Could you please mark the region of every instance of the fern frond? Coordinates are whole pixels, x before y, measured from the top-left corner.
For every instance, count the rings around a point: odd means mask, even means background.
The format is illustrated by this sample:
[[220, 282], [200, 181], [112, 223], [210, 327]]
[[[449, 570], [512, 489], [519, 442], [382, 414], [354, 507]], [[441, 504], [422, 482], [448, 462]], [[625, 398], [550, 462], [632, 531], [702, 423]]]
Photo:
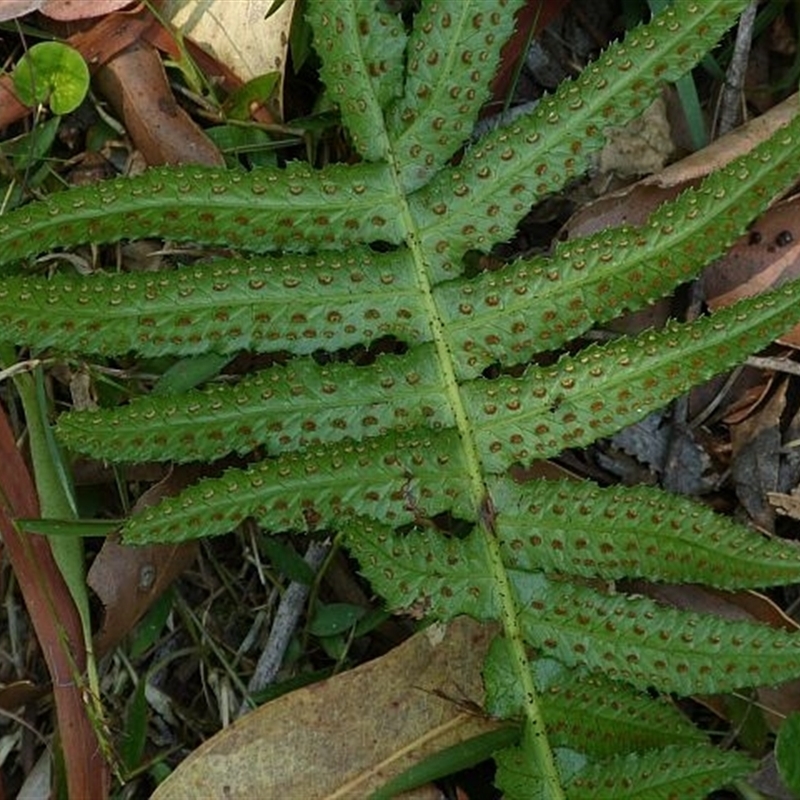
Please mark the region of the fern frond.
[[[631, 576], [735, 588], [800, 581], [798, 546], [766, 539], [689, 502], [644, 489], [598, 489], [582, 484], [513, 482], [508, 468], [611, 434], [771, 341], [798, 319], [796, 284], [697, 320], [565, 354], [551, 367], [532, 361], [624, 309], [639, 308], [693, 276], [724, 249], [800, 172], [800, 118], [747, 155], [655, 212], [646, 223], [558, 245], [552, 257], [525, 260], [473, 278], [463, 275], [463, 256], [506, 240], [531, 204], [587, 169], [609, 126], [622, 124], [647, 106], [662, 82], [679, 76], [718, 40], [748, 0], [679, 0], [515, 123], [486, 135], [462, 153], [521, 0], [427, 0], [410, 24], [374, 0], [313, 0], [308, 8], [329, 98], [335, 100], [362, 163], [313, 169], [296, 163], [244, 173], [176, 167], [63, 193], [0, 218], [0, 340], [40, 350], [107, 356], [281, 351], [287, 362], [230, 385], [209, 386], [180, 396], [138, 398], [123, 408], [62, 416], [57, 432], [69, 447], [113, 460], [200, 460], [253, 452], [260, 461], [210, 477], [124, 522], [121, 534], [128, 543], [169, 542], [224, 533], [249, 516], [268, 531], [341, 531], [371, 584], [393, 608], [446, 619], [462, 613], [503, 626], [486, 667], [488, 707], [522, 726], [520, 745], [499, 754], [499, 779], [509, 797], [694, 797], [749, 770], [747, 759], [713, 748], [667, 703], [642, 692], [715, 692], [779, 682], [800, 674], [800, 638], [786, 632], [667, 608], [645, 599], [616, 594], [602, 583]], [[23, 262], [52, 247], [146, 237], [214, 244], [263, 255], [245, 262], [229, 251], [217, 260], [157, 274], [40, 278]], [[330, 352], [368, 343], [393, 336], [399, 352], [362, 367], [331, 361]]]
[[[408, 50], [409, 58], [405, 88], [402, 99], [389, 107], [386, 116], [392, 143], [392, 154], [400, 185], [409, 193], [426, 183], [462, 145], [489, 95], [489, 84], [496, 70], [502, 45], [513, 31], [514, 13], [522, 4], [519, 0], [494, 6], [479, 0], [446, 0], [439, 3], [425, 5], [415, 19]], [[469, 83], [465, 86], [462, 77], [468, 67]]]
[[492, 497], [505, 512], [497, 518], [497, 530], [509, 568], [596, 577], [608, 580], [638, 577], [671, 583], [702, 583], [722, 589], [742, 589], [794, 583], [800, 574], [800, 546], [793, 542], [767, 538], [694, 502], [646, 486], [602, 489], [589, 483], [534, 481], [519, 486], [501, 478], [492, 482]]
[[58, 273], [50, 279], [10, 275], [0, 287], [0, 324], [4, 341], [105, 355], [119, 355], [134, 351], [144, 355], [188, 355], [209, 351], [231, 353], [246, 349], [258, 352], [286, 350], [305, 355], [321, 349], [339, 349], [393, 334], [409, 343], [427, 341], [432, 336], [406, 251], [380, 255], [363, 248], [354, 248], [345, 255], [285, 256], [279, 259], [223, 259], [169, 271], [116, 274], [102, 273], [83, 278]]
[[[553, 659], [539, 657], [531, 665], [550, 739], [555, 747], [569, 747], [593, 758], [598, 758], [631, 752], [641, 752], [674, 744], [705, 743], [707, 738], [678, 709], [671, 701], [654, 697], [629, 686], [583, 669], [568, 669]], [[523, 704], [522, 689], [515, 673], [510, 667], [511, 661], [506, 639], [498, 636], [491, 644], [484, 668], [484, 679], [486, 686], [486, 710], [495, 716], [505, 719], [512, 719], [521, 714]]]
[[387, 159], [391, 146], [384, 125], [383, 108], [403, 93], [404, 57], [407, 39], [402, 23], [397, 15], [384, 12], [376, 0], [357, 0], [347, 3], [312, 4], [307, 15], [314, 29], [316, 49], [322, 60], [321, 74], [331, 96], [338, 105], [343, 120], [351, 134], [354, 147], [369, 161]]
[[[9, 265], [55, 247], [149, 236], [245, 248], [257, 252], [279, 249], [333, 248], [374, 241], [400, 243], [404, 237], [392, 167], [385, 161], [359, 165], [334, 165], [315, 171], [302, 164], [290, 164], [284, 169], [262, 168], [251, 173], [229, 172], [201, 168], [153, 169], [135, 179], [111, 181], [50, 196], [40, 203], [9, 215], [0, 224], [0, 265]], [[471, 150], [460, 167], [443, 170], [427, 185], [409, 196], [409, 207], [435, 279], [454, 275], [460, 258], [469, 247], [486, 249], [490, 243], [509, 237], [518, 218], [542, 195], [559, 189], [568, 178], [584, 170], [589, 155], [603, 145], [603, 128], [620, 124], [641, 112], [662, 81], [674, 79], [687, 69], [722, 35], [745, 0], [718, 0], [702, 3], [680, 0], [670, 10], [630, 36], [624, 45], [614, 45], [576, 81], [567, 83], [522, 122], [490, 134]], [[448, 40], [449, 47], [459, 47], [458, 40]]]
[[403, 237], [398, 225], [398, 208], [388, 165], [381, 163], [354, 165], [333, 165], [316, 171], [301, 163], [292, 162], [282, 169], [264, 167], [249, 173], [200, 167], [154, 168], [134, 178], [113, 180], [50, 195], [39, 203], [0, 217], [0, 267], [6, 267], [0, 274], [10, 273], [10, 265], [54, 248], [151, 236], [244, 249], [259, 253], [279, 249], [305, 251], [314, 248], [331, 249], [377, 241], [399, 243]]
[[534, 111], [510, 125], [487, 134], [468, 152], [460, 165], [442, 171], [410, 198], [411, 210], [421, 233], [421, 243], [430, 256], [430, 269], [435, 278], [458, 274], [462, 257], [468, 249], [487, 250], [492, 243], [511, 237], [517, 220], [538, 201], [587, 169], [591, 155], [602, 147], [607, 126], [619, 126], [642, 113], [656, 95], [662, 82], [676, 79], [693, 66], [729, 27], [731, 16], [745, 7], [741, 0], [719, 0], [715, 2], [677, 1], [649, 25], [633, 30], [623, 43], [613, 44], [599, 60], [585, 69], [575, 81], [564, 81], [554, 95], [541, 100]]
[[[796, 674], [800, 660], [800, 637], [752, 622], [732, 621], [660, 606], [649, 599], [602, 593], [586, 586], [569, 583], [564, 576], [547, 576], [538, 570], [517, 569], [506, 559], [503, 564], [516, 593], [515, 601], [525, 642], [569, 666], [581, 665], [644, 690], [650, 687], [683, 695], [729, 691], [746, 686], [775, 685]], [[393, 608], [421, 610], [446, 620], [463, 613], [478, 619], [493, 619], [498, 611], [497, 583], [485, 554], [482, 558], [480, 537], [473, 533], [462, 539], [444, 539], [417, 532], [399, 535], [379, 522], [348, 526], [348, 540], [369, 580]], [[714, 572], [711, 564], [705, 572]]]
[[274, 367], [254, 374], [233, 385], [214, 385], [173, 397], [143, 396], [123, 407], [62, 414], [58, 421], [58, 436], [64, 444], [78, 451], [117, 462], [159, 460], [188, 461], [218, 459], [232, 452], [243, 454], [265, 445], [267, 453], [275, 454], [348, 438], [355, 440], [418, 427], [443, 428], [454, 425], [429, 346], [415, 348], [402, 357], [381, 356], [368, 368], [339, 363], [322, 366], [309, 359], [295, 359], [286, 367]]
[[[789, 284], [775, 291], [748, 299], [689, 324], [669, 323], [664, 329], [587, 348], [576, 356], [563, 356], [554, 367], [530, 367], [523, 376], [464, 382], [459, 386], [486, 471], [499, 474], [515, 462], [554, 456], [567, 447], [583, 446], [647, 415], [696, 384], [728, 368], [784, 332], [796, 318], [797, 284]], [[207, 403], [194, 393], [181, 405], [157, 397], [136, 408], [93, 417], [96, 422], [81, 423], [66, 417], [63, 429], [71, 443], [96, 453], [91, 427], [108, 423], [119, 449], [110, 451], [119, 459], [145, 455], [148, 437], [158, 448], [174, 442], [162, 455], [188, 461], [198, 452], [223, 454], [218, 446], [194, 452], [192, 441], [182, 439], [180, 429], [196, 411], [220, 411], [212, 424], [219, 432], [237, 427], [229, 422], [232, 407], [252, 408], [253, 384], [245, 382], [243, 391]], [[408, 427], [408, 418], [439, 426], [453, 417], [432, 412], [429, 405], [422, 405], [415, 415], [401, 393], [394, 401], [395, 386], [418, 382], [421, 363], [400, 381], [389, 379], [367, 391], [360, 402], [354, 395], [350, 421], [364, 413], [376, 434], [383, 427]], [[330, 384], [325, 372], [310, 364], [300, 367], [308, 382], [307, 398], [289, 417], [284, 445], [303, 438], [303, 427], [324, 428], [326, 420], [347, 435], [350, 423], [331, 407], [324, 387]], [[272, 425], [279, 442], [285, 426], [265, 411], [264, 424], [255, 426], [243, 421], [239, 432], [230, 440], [228, 451], [240, 451], [270, 440], [265, 434]], [[431, 365], [420, 388], [434, 408], [448, 406], [441, 377], [438, 382]], [[153, 438], [136, 429], [140, 412], [148, 422], [160, 418], [174, 427], [174, 435], [153, 429]], [[286, 385], [279, 391], [274, 413], [284, 415], [279, 397], [295, 390]], [[409, 305], [401, 293], [397, 317], [404, 317]], [[385, 414], [378, 420], [369, 407], [377, 403]], [[324, 425], [316, 426], [312, 416], [321, 414]], [[131, 444], [125, 445], [122, 439], [127, 428]], [[334, 431], [324, 442], [341, 437]], [[400, 361], [398, 372], [406, 369]]]
[[310, 448], [300, 453], [285, 453], [276, 459], [260, 462], [247, 469], [230, 469], [218, 478], [206, 478], [174, 498], [167, 498], [156, 507], [130, 518], [123, 527], [123, 536], [128, 543], [171, 542], [226, 533], [250, 515], [268, 529], [309, 531], [337, 525], [366, 510], [373, 518], [395, 524], [409, 523], [420, 517], [451, 510], [467, 519], [473, 513], [462, 449], [453, 430], [436, 433], [424, 431]]
[[[157, 274], [96, 275], [84, 280], [59, 274], [50, 279], [10, 276], [0, 288], [0, 323], [5, 341], [112, 355], [136, 350], [144, 355], [199, 353], [211, 348], [218, 352], [288, 350], [302, 355], [319, 348], [334, 349], [392, 334], [411, 344], [432, 336], [414, 277], [411, 253], [402, 249], [384, 255], [355, 247], [345, 256], [285, 257], [274, 260], [221, 260]], [[778, 134], [657, 211], [644, 227], [604, 233], [558, 246], [554, 258], [521, 262], [471, 280], [452, 280], [433, 289], [436, 304], [461, 375], [474, 375], [492, 362], [520, 363], [542, 348], [554, 348], [589, 327], [665, 294], [723, 251], [776, 194], [790, 184], [800, 165], [797, 145], [800, 116]]]
[[773, 137], [708, 177], [696, 188], [687, 189], [674, 201], [662, 204], [641, 227], [626, 226], [556, 245], [553, 256], [522, 260], [471, 279], [461, 278], [441, 284], [436, 291], [444, 323], [462, 374], [473, 375], [491, 363], [522, 364], [539, 350], [556, 348], [598, 323], [607, 321], [627, 310], [636, 310], [673, 290], [679, 284], [696, 276], [701, 268], [722, 254], [778, 194], [791, 186], [800, 170], [800, 151], [797, 146], [800, 116]]
[[[590, 764], [581, 769], [566, 785], [567, 800], [617, 800], [624, 797], [639, 800], [664, 800], [669, 797], [684, 800], [702, 800], [713, 790], [744, 777], [754, 769], [756, 762], [737, 752], [720, 750], [709, 745], [674, 746], [641, 754], [631, 754]], [[510, 798], [526, 797], [525, 793], [516, 793], [519, 779], [523, 781], [530, 772], [518, 758], [511, 758], [501, 755], [498, 761], [498, 785], [505, 790]]]
[[606, 596], [588, 587], [556, 581], [543, 583], [530, 573], [513, 571], [512, 576], [520, 591], [521, 613], [520, 621], [526, 640], [549, 656], [571, 665], [583, 664], [616, 680], [623, 680], [644, 690], [650, 687], [683, 695], [733, 691], [748, 686], [778, 685], [796, 675], [800, 651], [800, 637], [753, 622], [728, 620], [661, 606], [648, 599], [617, 595]]
[[492, 381], [464, 383], [463, 394], [484, 459], [487, 471], [500, 474], [512, 463], [554, 456], [566, 448], [586, 445], [642, 418], [700, 382], [736, 364], [786, 331], [797, 318], [798, 283], [792, 283], [766, 294], [747, 299], [691, 323], [669, 323], [665, 328], [619, 339], [606, 345], [592, 345], [574, 356], [564, 356], [552, 367], [531, 367], [519, 378], [504, 376]]

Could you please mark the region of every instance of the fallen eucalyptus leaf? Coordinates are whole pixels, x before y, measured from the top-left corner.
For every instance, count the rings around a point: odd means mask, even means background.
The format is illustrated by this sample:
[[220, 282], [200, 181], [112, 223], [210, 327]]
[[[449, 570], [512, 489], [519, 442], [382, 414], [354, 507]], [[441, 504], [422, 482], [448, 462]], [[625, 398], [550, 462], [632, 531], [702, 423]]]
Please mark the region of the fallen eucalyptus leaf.
[[386, 655], [343, 674], [288, 694], [257, 709], [212, 738], [186, 759], [152, 796], [152, 800], [181, 800], [187, 796], [206, 797], [224, 796], [278, 798], [367, 797], [382, 785], [431, 754], [499, 728], [499, 724], [483, 715], [478, 705], [482, 700], [481, 666], [494, 630], [461, 616], [448, 625], [432, 625]]

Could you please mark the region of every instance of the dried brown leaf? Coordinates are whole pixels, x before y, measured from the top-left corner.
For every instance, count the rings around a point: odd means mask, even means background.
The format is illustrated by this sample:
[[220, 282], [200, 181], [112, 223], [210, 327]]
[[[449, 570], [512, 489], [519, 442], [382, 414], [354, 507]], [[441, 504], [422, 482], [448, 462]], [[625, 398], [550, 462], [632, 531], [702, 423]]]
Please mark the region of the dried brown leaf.
[[272, 701], [213, 737], [188, 757], [156, 791], [151, 800], [181, 800], [187, 796], [218, 797], [226, 794], [239, 797], [301, 797], [307, 800], [328, 797], [367, 797], [378, 787], [432, 753], [496, 728], [498, 724], [467, 707], [482, 702], [481, 668], [494, 631], [467, 618], [458, 618], [447, 626], [435, 625], [416, 635], [386, 655], [343, 674]]
[[45, 0], [39, 5], [41, 13], [55, 20], [64, 21], [74, 21], [102, 16], [122, 9], [133, 4], [133, 0]]
[[624, 224], [639, 224], [662, 203], [675, 197], [679, 192], [748, 151], [757, 144], [765, 140], [780, 126], [788, 123], [797, 111], [798, 96], [794, 95], [765, 114], [719, 139], [707, 147], [630, 186], [601, 198], [585, 206], [570, 219], [562, 232], [573, 238]]
[[[102, 625], [95, 638], [95, 648], [99, 654], [106, 653], [128, 634], [157, 599], [194, 560], [198, 550], [198, 541], [192, 541], [174, 545], [150, 545], [139, 547], [125, 546], [114, 537], [107, 537], [99, 553], [92, 564], [87, 577], [87, 583], [100, 599], [105, 609]], [[198, 471], [190, 466], [173, 469], [162, 481], [149, 489], [138, 501], [136, 509], [156, 504], [163, 497], [176, 494], [198, 477]]]
[[96, 73], [95, 80], [98, 87], [120, 116], [131, 138], [149, 165], [193, 163], [214, 166], [224, 166], [224, 160], [219, 150], [177, 103], [169, 84], [163, 64], [156, 50], [149, 44], [134, 44], [117, 55]]
[[[740, 239], [728, 253], [705, 271], [703, 278], [704, 293], [709, 306], [713, 310], [729, 305], [740, 299], [766, 291], [800, 277], [800, 197], [794, 197], [773, 207], [754, 224], [748, 234]], [[796, 327], [780, 338], [779, 342], [800, 348], [800, 325]]]
[[730, 426], [733, 459], [731, 467], [732, 477], [738, 498], [750, 517], [759, 527], [770, 532], [774, 530], [774, 512], [767, 499], [767, 495], [778, 488], [780, 452], [781, 446], [780, 418], [786, 406], [786, 394], [788, 382], [784, 380], [777, 385], [768, 400], [753, 414], [739, 423]]

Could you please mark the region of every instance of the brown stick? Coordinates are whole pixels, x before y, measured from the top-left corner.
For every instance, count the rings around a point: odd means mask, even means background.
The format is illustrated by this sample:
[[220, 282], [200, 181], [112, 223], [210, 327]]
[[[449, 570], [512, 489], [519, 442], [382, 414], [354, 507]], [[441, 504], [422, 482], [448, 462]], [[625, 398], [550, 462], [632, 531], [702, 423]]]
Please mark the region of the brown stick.
[[31, 476], [17, 447], [4, 410], [0, 405], [0, 529], [7, 554], [19, 584], [52, 680], [59, 736], [63, 751], [69, 797], [84, 800], [106, 800], [110, 783], [110, 768], [103, 755], [75, 677], [82, 674], [86, 666], [85, 651], [79, 615], [51, 552], [48, 540], [43, 536], [20, 533], [13, 520], [39, 516], [38, 500]]

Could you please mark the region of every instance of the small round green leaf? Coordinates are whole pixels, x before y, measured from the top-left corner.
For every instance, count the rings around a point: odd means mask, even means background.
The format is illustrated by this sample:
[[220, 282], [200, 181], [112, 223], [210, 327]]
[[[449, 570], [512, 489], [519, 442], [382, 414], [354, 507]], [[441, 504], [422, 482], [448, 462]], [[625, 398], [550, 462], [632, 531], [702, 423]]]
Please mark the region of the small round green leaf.
[[55, 114], [64, 114], [76, 110], [88, 92], [90, 76], [87, 65], [80, 53], [67, 45], [56, 42], [43, 42], [33, 46], [20, 60], [14, 69], [13, 78], [15, 91], [22, 102], [31, 106], [40, 103], [47, 103]]
[[800, 713], [793, 713], [786, 718], [779, 730], [775, 746], [775, 753], [777, 765], [781, 776], [787, 787], [796, 794], [800, 794], [800, 760], [797, 755], [800, 751]]

